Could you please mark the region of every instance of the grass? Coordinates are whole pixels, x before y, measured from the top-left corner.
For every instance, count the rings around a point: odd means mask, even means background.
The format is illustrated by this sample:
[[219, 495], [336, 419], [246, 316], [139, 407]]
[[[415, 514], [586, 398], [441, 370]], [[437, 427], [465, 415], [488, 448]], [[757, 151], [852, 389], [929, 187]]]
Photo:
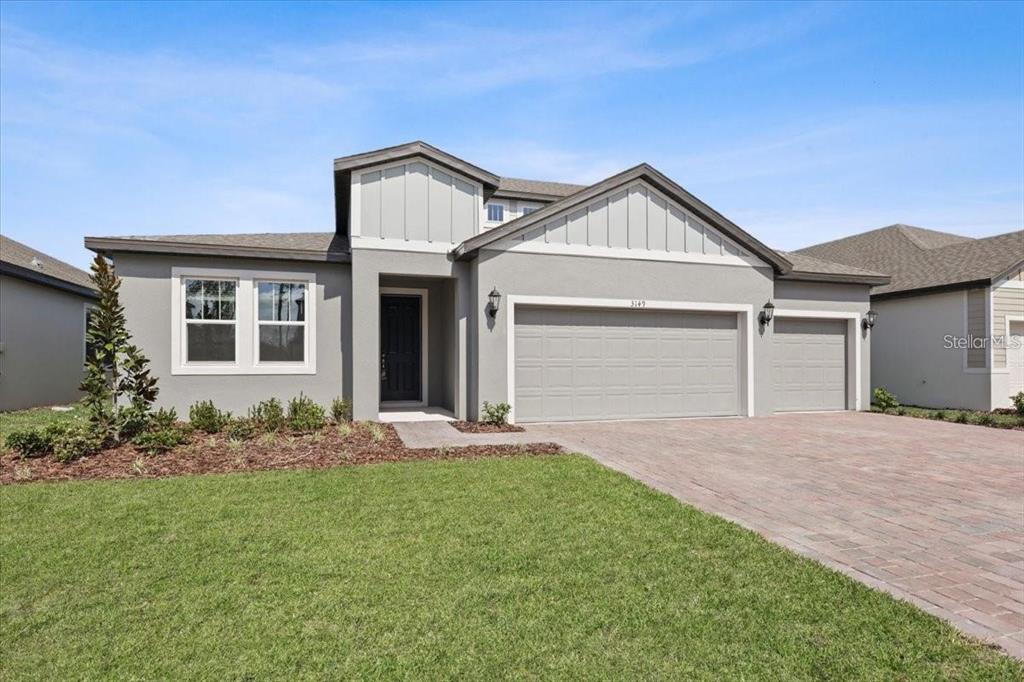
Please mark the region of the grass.
[[944, 622], [775, 546], [728, 522], [697, 511], [579, 456], [392, 464], [330, 470], [187, 477], [151, 481], [30, 484], [0, 488], [3, 513], [0, 663], [3, 679], [345, 679], [355, 677], [423, 679], [594, 678], [813, 679], [1022, 679], [1019, 663], [965, 639]]
[[[889, 414], [919, 418], [939, 420], [1001, 428], [1007, 428], [1024, 427], [1024, 416], [1009, 413], [983, 412], [950, 408], [928, 408], [902, 405], [895, 410], [888, 411]], [[879, 411], [876, 407], [874, 411]]]
[[46, 407], [29, 409], [17, 411], [0, 413], [0, 448], [10, 432], [18, 430], [44, 427], [51, 423], [87, 417], [84, 410], [78, 403], [70, 406], [71, 410], [59, 411]]

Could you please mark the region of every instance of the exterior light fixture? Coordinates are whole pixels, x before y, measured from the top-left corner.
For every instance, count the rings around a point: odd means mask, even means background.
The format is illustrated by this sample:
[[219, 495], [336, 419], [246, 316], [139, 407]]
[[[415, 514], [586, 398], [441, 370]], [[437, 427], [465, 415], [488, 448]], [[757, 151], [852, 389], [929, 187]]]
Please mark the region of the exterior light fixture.
[[773, 320], [775, 305], [769, 301], [764, 305], [759, 317], [761, 324], [768, 325]]
[[494, 287], [488, 295], [489, 307], [488, 311], [491, 317], [495, 318], [500, 307], [501, 293]]
[[869, 309], [866, 313], [862, 324], [865, 329], [870, 329], [874, 327], [876, 323], [878, 315], [874, 310]]

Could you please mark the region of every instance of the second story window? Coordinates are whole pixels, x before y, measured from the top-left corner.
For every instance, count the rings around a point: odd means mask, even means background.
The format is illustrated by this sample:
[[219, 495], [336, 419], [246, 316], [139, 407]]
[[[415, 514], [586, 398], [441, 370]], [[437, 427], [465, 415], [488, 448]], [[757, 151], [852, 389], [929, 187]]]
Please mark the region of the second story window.
[[504, 218], [504, 206], [500, 204], [487, 204], [487, 220], [490, 222], [501, 222]]
[[538, 208], [534, 206], [523, 206], [522, 209], [522, 215], [527, 215], [537, 210], [538, 210]]

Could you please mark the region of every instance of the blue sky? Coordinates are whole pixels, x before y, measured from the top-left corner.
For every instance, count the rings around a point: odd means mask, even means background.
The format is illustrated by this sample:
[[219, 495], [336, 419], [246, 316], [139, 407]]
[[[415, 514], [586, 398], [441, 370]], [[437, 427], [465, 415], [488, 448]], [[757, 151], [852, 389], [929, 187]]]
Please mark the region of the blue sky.
[[956, 4], [322, 4], [57, 4], [4, 2], [0, 11], [0, 231], [82, 267], [88, 262], [83, 235], [333, 230], [332, 158], [415, 139], [425, 140], [501, 175], [587, 183], [646, 160], [767, 243], [786, 250], [899, 221], [981, 237], [1024, 227], [1024, 3]]

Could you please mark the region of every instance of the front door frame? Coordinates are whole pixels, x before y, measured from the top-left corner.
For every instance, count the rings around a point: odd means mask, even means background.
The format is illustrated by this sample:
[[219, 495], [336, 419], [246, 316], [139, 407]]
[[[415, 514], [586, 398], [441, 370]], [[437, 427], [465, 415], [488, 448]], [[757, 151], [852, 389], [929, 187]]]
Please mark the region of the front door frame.
[[[418, 296], [421, 300], [420, 306], [421, 328], [421, 341], [420, 345], [421, 355], [420, 361], [421, 369], [421, 398], [417, 401], [388, 401], [380, 400], [380, 407], [426, 407], [428, 403], [429, 384], [428, 347], [429, 312], [428, 308], [429, 290], [425, 288], [391, 287], [380, 287], [378, 298], [387, 295]], [[383, 339], [379, 337], [378, 342], [377, 357], [379, 361]]]

